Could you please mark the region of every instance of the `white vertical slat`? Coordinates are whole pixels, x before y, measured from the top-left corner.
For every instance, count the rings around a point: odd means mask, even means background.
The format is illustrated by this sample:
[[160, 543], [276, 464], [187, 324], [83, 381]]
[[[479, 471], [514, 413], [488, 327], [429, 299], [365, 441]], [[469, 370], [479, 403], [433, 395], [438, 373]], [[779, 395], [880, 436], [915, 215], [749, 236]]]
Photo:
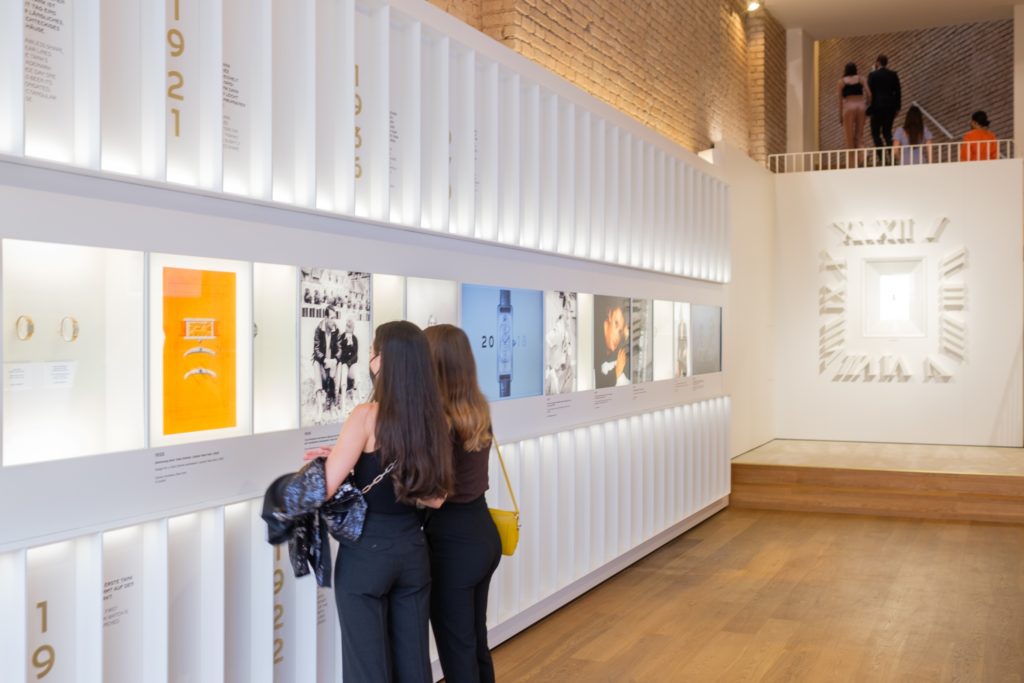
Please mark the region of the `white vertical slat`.
[[732, 230], [732, 211], [731, 196], [732, 192], [730, 186], [725, 186], [724, 191], [723, 209], [724, 213], [721, 257], [723, 260], [723, 274], [722, 278], [723, 282], [729, 282], [731, 279], [731, 251], [730, 246]]
[[573, 252], [576, 256], [585, 258], [590, 255], [591, 245], [591, 217], [593, 204], [592, 193], [594, 168], [593, 164], [594, 152], [594, 143], [592, 117], [589, 111], [579, 109], [576, 115], [576, 155], [575, 212], [574, 217], [576, 229]]
[[201, 9], [200, 28], [201, 51], [200, 58], [200, 86], [201, 111], [199, 185], [207, 190], [221, 191], [223, 178], [223, 17], [222, 0], [203, 0], [200, 4]]
[[460, 235], [470, 236], [474, 235], [475, 205], [475, 180], [476, 176], [475, 161], [476, 55], [474, 51], [453, 45], [451, 51], [452, 72], [451, 77], [451, 152], [452, 162], [450, 231]]
[[701, 247], [700, 254], [701, 260], [700, 275], [701, 279], [709, 279], [711, 275], [712, 254], [714, 245], [713, 232], [714, 228], [713, 223], [714, 216], [713, 207], [713, 183], [714, 179], [706, 174], [702, 174], [701, 213], [702, 217], [701, 234]]
[[651, 253], [650, 268], [659, 271], [667, 270], [665, 263], [666, 243], [666, 223], [668, 211], [669, 198], [667, 193], [669, 178], [668, 166], [672, 159], [666, 159], [665, 153], [659, 149], [654, 153], [653, 193], [654, 209], [653, 232], [650, 248]]
[[602, 425], [593, 425], [588, 428], [589, 451], [592, 476], [591, 498], [599, 503], [589, 510], [590, 528], [590, 546], [589, 567], [594, 568], [603, 564], [606, 557], [607, 536], [610, 526], [608, 522], [611, 502], [607, 493], [608, 488], [604, 432]]
[[622, 502], [624, 486], [620, 478], [618, 463], [618, 430], [616, 421], [610, 421], [600, 425], [605, 475], [604, 480], [605, 484], [604, 493], [606, 502], [604, 532], [604, 556], [600, 562], [604, 563], [609, 561], [619, 554], [619, 545], [621, 518], [620, 509]]
[[200, 652], [202, 680], [220, 681], [224, 679], [225, 582], [224, 527], [224, 507], [203, 510], [200, 514], [201, 571], [200, 575], [201, 605], [199, 626], [201, 630], [202, 644]]
[[388, 201], [389, 177], [389, 105], [388, 78], [389, 72], [390, 6], [383, 5], [372, 11], [370, 43], [370, 50], [373, 76], [363, 84], [366, 101], [368, 119], [377, 123], [366, 128], [366, 171], [369, 181], [369, 217], [383, 221], [388, 219], [389, 213]]
[[617, 247], [615, 262], [626, 266], [630, 263], [631, 249], [631, 240], [635, 227], [633, 223], [634, 217], [633, 203], [638, 199], [634, 196], [635, 183], [632, 177], [640, 171], [634, 166], [633, 149], [633, 136], [626, 132], [622, 132], [619, 138], [619, 183], [618, 220], [615, 225], [617, 233], [616, 237]]
[[619, 128], [611, 124], [606, 124], [605, 172], [605, 182], [603, 188], [605, 201], [604, 224], [604, 237], [603, 260], [612, 263], [618, 262], [618, 234], [624, 229], [620, 212], [623, 168], [621, 162], [621, 132]]
[[543, 599], [560, 588], [559, 577], [559, 548], [560, 534], [558, 522], [551, 522], [558, 519], [560, 509], [559, 500], [563, 484], [560, 480], [560, 468], [558, 446], [558, 438], [555, 434], [541, 437], [537, 440], [541, 459], [540, 463], [541, 481], [539, 492], [539, 509], [541, 518], [548, 521], [541, 528], [542, 538], [540, 563], [541, 569], [539, 598]]
[[700, 452], [700, 472], [698, 478], [700, 489], [700, 507], [704, 507], [710, 502], [711, 492], [710, 480], [711, 476], [712, 452], [713, 445], [711, 439], [710, 411], [708, 402], [702, 402], [696, 405], [698, 417], [698, 427], [700, 434], [701, 445]]
[[164, 180], [166, 172], [167, 119], [165, 90], [167, 83], [165, 53], [166, 47], [165, 34], [166, 22], [163, 4], [139, 1], [141, 35], [139, 69], [142, 74], [153, 74], [157, 76], [148, 78], [143, 75], [140, 79], [140, 175], [151, 180]]
[[422, 222], [422, 181], [423, 135], [422, 50], [422, 25], [418, 22], [412, 22], [406, 33], [406, 47], [402, 69], [407, 87], [405, 104], [407, 124], [404, 130], [402, 178], [403, 223], [418, 227]]
[[529, 248], [537, 248], [540, 244], [541, 219], [540, 214], [540, 166], [541, 136], [540, 101], [540, 88], [534, 84], [524, 84], [522, 95], [522, 147], [520, 175], [521, 199], [521, 226], [520, 245]]
[[142, 558], [142, 573], [143, 633], [142, 637], [143, 683], [168, 683], [169, 596], [168, 555], [168, 523], [166, 518], [144, 524], [142, 534], [143, 553]]
[[250, 600], [252, 594], [251, 547], [253, 541], [251, 503], [247, 501], [227, 506], [224, 512], [225, 538], [225, 648], [224, 683], [246, 683], [254, 678], [252, 674], [252, 644], [249, 631], [252, 620], [251, 616], [252, 604]]
[[686, 505], [683, 516], [688, 516], [698, 510], [698, 489], [696, 479], [698, 473], [697, 460], [697, 450], [699, 442], [696, 426], [694, 405], [684, 405], [685, 418], [684, 423], [684, 430], [686, 442], [685, 473], [686, 489]]
[[[270, 198], [271, 176], [271, 107], [270, 92], [272, 84], [271, 50], [266, 47], [272, 43], [270, 0], [222, 0], [223, 14], [221, 19], [224, 80], [222, 142], [223, 191], [266, 199]], [[331, 30], [331, 21], [318, 21], [323, 31]], [[330, 97], [322, 99], [324, 106], [331, 103]], [[317, 74], [322, 73], [322, 65], [317, 63]], [[328, 118], [317, 113], [317, 119]]]
[[24, 28], [23, 2], [0, 2], [0, 153], [21, 156], [24, 152]]
[[100, 683], [103, 679], [103, 553], [102, 534], [92, 534], [75, 539], [75, 561], [74, 565], [75, 579], [75, 680], [79, 683]]
[[299, 0], [293, 3], [272, 3], [273, 15], [272, 122], [273, 200], [309, 207], [315, 206], [316, 143], [315, 106], [316, 97], [315, 10], [314, 0]]
[[643, 466], [643, 489], [644, 493], [643, 501], [641, 541], [645, 540], [655, 533], [655, 511], [658, 500], [657, 481], [655, 477], [656, 463], [656, 447], [657, 435], [654, 429], [652, 414], [646, 413], [638, 417], [640, 438], [639, 445], [641, 449]]
[[555, 457], [553, 464], [557, 469], [558, 490], [555, 496], [557, 506], [554, 519], [558, 521], [553, 526], [556, 531], [557, 555], [557, 589], [564, 587], [573, 581], [577, 561], [575, 515], [576, 501], [580, 494], [580, 483], [575, 467], [575, 445], [572, 431], [564, 431], [559, 433], [554, 441]]
[[297, 683], [305, 681], [315, 681], [317, 677], [317, 651], [318, 647], [317, 628], [317, 607], [318, 589], [314, 577], [312, 573], [296, 580], [293, 609], [289, 617], [294, 623], [295, 648], [294, 667], [294, 679]]
[[499, 120], [499, 68], [497, 64], [488, 60], [479, 59], [477, 66], [477, 106], [476, 118], [478, 151], [476, 157], [476, 162], [479, 191], [476, 201], [475, 235], [479, 238], [494, 241], [498, 239], [499, 209], [499, 177], [500, 161], [498, 152]]
[[656, 190], [659, 180], [659, 174], [656, 169], [655, 162], [655, 150], [652, 144], [643, 143], [642, 148], [644, 173], [642, 178], [643, 196], [643, 225], [639, 264], [646, 269], [654, 269], [654, 242], [658, 230], [657, 215], [658, 208], [656, 204], [658, 195]]
[[550, 92], [542, 91], [540, 99], [540, 207], [540, 249], [547, 251], [557, 250], [559, 229], [558, 214], [560, 178], [559, 161], [559, 143], [560, 137], [558, 127], [559, 98]]
[[544, 475], [542, 454], [538, 440], [532, 439], [521, 444], [525, 470], [520, 506], [528, 510], [532, 510], [534, 514], [526, 516], [523, 526], [526, 542], [524, 561], [528, 557], [527, 565], [524, 569], [522, 598], [524, 606], [534, 604], [542, 597], [542, 573], [544, 548], [543, 537], [546, 522], [543, 518], [542, 488]]
[[705, 202], [703, 191], [705, 176], [702, 172], [695, 170], [693, 181], [693, 234], [692, 239], [693, 249], [691, 277], [702, 278], [704, 216]]
[[[335, 643], [340, 643], [340, 624], [333, 590], [329, 588], [318, 588], [316, 596], [317, 602], [317, 611], [314, 622], [316, 633], [316, 668], [314, 680], [318, 683], [334, 683], [342, 678], [340, 663], [336, 655], [338, 648]], [[332, 550], [332, 556], [337, 558], [337, 553]]]
[[630, 242], [628, 264], [637, 267], [643, 267], [643, 260], [644, 242], [647, 236], [648, 230], [647, 218], [648, 214], [647, 207], [646, 176], [647, 168], [645, 158], [645, 149], [649, 146], [637, 137], [632, 140], [631, 154], [632, 160], [631, 183], [632, 187], [631, 194]]
[[[499, 568], [499, 596], [497, 622], [503, 621], [515, 615], [523, 608], [522, 591], [527, 567], [522, 550], [518, 550], [513, 556], [502, 558]], [[524, 490], [526, 478], [525, 473], [523, 451], [521, 444], [512, 444], [503, 448], [503, 454], [513, 488], [517, 493], [521, 510], [523, 505], [520, 492]], [[511, 499], [506, 486], [495, 479], [502, 476], [496, 453], [492, 449], [490, 471], [494, 474], [491, 480], [491, 492], [497, 490], [498, 494], [493, 500], [497, 501], [496, 507], [507, 510], [513, 509]], [[536, 518], [536, 514], [531, 515], [522, 513], [520, 518], [525, 530], [527, 519], [531, 517]], [[520, 543], [522, 548], [527, 547], [521, 536]]]
[[648, 476], [649, 466], [649, 450], [645, 448], [648, 436], [644, 427], [643, 415], [636, 415], [627, 419], [629, 437], [626, 445], [629, 455], [629, 467], [631, 475], [630, 522], [630, 548], [639, 545], [644, 539], [649, 496], [651, 492]]
[[558, 205], [557, 209], [558, 236], [556, 249], [559, 253], [568, 254], [574, 253], [576, 225], [575, 219], [577, 174], [578, 168], [576, 164], [576, 110], [573, 104], [557, 98], [558, 102], [558, 160], [557, 165], [559, 181], [558, 188]]
[[74, 59], [75, 155], [75, 164], [84, 167], [98, 169], [100, 164], [101, 137], [100, 132], [100, 15], [99, 0], [79, 0], [73, 4]]
[[266, 540], [266, 526], [260, 515], [262, 500], [255, 500], [250, 503], [249, 542], [250, 563], [248, 568], [249, 604], [250, 619], [248, 624], [250, 649], [249, 669], [251, 673], [251, 683], [273, 683], [273, 619], [274, 549]]
[[[139, 0], [117, 3], [101, 2], [100, 87], [101, 155], [100, 163], [102, 169], [124, 174], [139, 175], [141, 162], [141, 126], [142, 82], [145, 78], [140, 71], [142, 44], [162, 41], [163, 35], [147, 35], [140, 19], [141, 9]], [[149, 80], [162, 80], [164, 75], [160, 69], [146, 74]]]
[[664, 250], [663, 271], [670, 273], [678, 273], [676, 253], [678, 248], [678, 228], [680, 200], [679, 181], [680, 162], [670, 156], [666, 156], [665, 201], [665, 214], [663, 252]]
[[651, 415], [653, 445], [652, 449], [654, 464], [653, 474], [654, 490], [653, 500], [654, 498], [653, 528], [654, 532], [660, 531], [666, 527], [666, 508], [669, 492], [668, 485], [667, 452], [671, 452], [667, 448], [670, 437], [666, 428], [665, 421], [667, 411], [657, 411]]
[[629, 418], [624, 418], [616, 421], [617, 433], [617, 452], [616, 457], [620, 486], [618, 546], [616, 554], [621, 555], [631, 548], [633, 544], [633, 521], [635, 517], [635, 507], [641, 495], [642, 479], [634, 469], [635, 464], [631, 457], [634, 452], [632, 448], [632, 432]]
[[316, 162], [317, 208], [347, 214], [354, 214], [354, 148], [352, 132], [354, 128], [354, 73], [355, 65], [354, 30], [354, 0], [341, 0], [337, 2], [316, 2], [316, 141], [317, 149]]
[[388, 155], [389, 161], [388, 202], [390, 223], [419, 226], [420, 222], [420, 187], [422, 84], [422, 28], [420, 22], [407, 20], [396, 14], [390, 24], [389, 35], [389, 67], [388, 80], [389, 140]]
[[500, 97], [498, 109], [499, 125], [498, 155], [501, 163], [499, 204], [499, 241], [508, 244], [518, 244], [520, 235], [522, 106], [521, 101], [522, 88], [519, 74], [502, 72], [500, 76]]
[[694, 277], [696, 245], [696, 207], [698, 202], [697, 191], [697, 170], [687, 164], [686, 168], [684, 189], [685, 199], [685, 219], [683, 227], [683, 275], [687, 277]]
[[[28, 681], [27, 658], [28, 644], [27, 633], [28, 621], [26, 617], [29, 608], [28, 600], [26, 551], [23, 549], [0, 554], [0, 614], [5, 615], [0, 620], [0, 658], [5, 675], [5, 680], [16, 681]], [[0, 23], [0, 31], [4, 24]]]
[[573, 581], [593, 569], [592, 552], [592, 531], [596, 521], [591, 504], [592, 500], [602, 500], [594, 492], [594, 464], [591, 457], [590, 431], [586, 428], [573, 430], [574, 452], [573, 472], [576, 478], [576, 490], [574, 514], [573, 536], [575, 540]]
[[431, 36], [423, 41], [423, 129], [422, 215], [423, 227], [440, 231], [448, 231], [450, 203], [449, 197], [450, 179], [449, 139], [451, 128], [449, 116], [450, 102], [450, 57], [449, 38], [445, 36]]
[[606, 179], [608, 171], [607, 158], [608, 140], [606, 122], [602, 119], [594, 119], [592, 127], [592, 155], [591, 188], [589, 192], [590, 213], [589, 226], [590, 233], [589, 240], [589, 258], [596, 260], [605, 260], [605, 242], [607, 200], [606, 191]]

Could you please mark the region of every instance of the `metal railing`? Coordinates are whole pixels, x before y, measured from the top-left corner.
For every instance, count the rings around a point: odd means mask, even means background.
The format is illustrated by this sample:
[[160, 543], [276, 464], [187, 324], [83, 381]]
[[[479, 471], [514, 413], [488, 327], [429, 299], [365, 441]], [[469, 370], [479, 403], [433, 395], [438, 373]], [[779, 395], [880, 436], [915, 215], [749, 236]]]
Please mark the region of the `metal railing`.
[[768, 170], [777, 173], [786, 173], [911, 165], [1012, 158], [1014, 154], [1013, 140], [1006, 139], [997, 141], [933, 143], [905, 146], [877, 147], [769, 155], [767, 162]]

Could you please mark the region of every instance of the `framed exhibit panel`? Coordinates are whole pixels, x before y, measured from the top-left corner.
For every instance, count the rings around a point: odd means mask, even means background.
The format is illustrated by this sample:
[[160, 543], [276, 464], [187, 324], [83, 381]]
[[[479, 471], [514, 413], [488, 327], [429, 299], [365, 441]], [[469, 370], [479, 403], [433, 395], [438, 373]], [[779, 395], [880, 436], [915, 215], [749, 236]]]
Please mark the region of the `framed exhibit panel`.
[[461, 326], [468, 336], [474, 353], [480, 386], [489, 400], [538, 396], [543, 392], [543, 295], [542, 291], [463, 284], [462, 290]]
[[372, 291], [372, 318], [374, 335], [381, 324], [405, 319], [406, 311], [406, 277], [395, 275], [373, 274], [371, 279]]
[[658, 381], [673, 378], [674, 322], [674, 302], [655, 300], [653, 304], [654, 321], [653, 326], [653, 380]]
[[699, 375], [719, 372], [722, 370], [721, 343], [722, 307], [695, 304], [690, 307], [691, 329], [691, 350], [692, 354], [691, 363], [692, 375]]
[[630, 317], [631, 309], [629, 297], [594, 295], [593, 300], [593, 354], [592, 371], [594, 379], [594, 388], [605, 388], [630, 384], [631, 373], [630, 360], [630, 343], [629, 339], [631, 328]]
[[691, 308], [689, 303], [675, 302], [673, 306], [673, 377], [678, 378], [687, 377], [692, 374], [690, 348], [690, 314]]
[[369, 373], [369, 351], [371, 339], [371, 277], [369, 273], [346, 271], [314, 267], [302, 267], [300, 284], [300, 344], [299, 349], [301, 425], [305, 427], [342, 422], [355, 406], [367, 400], [372, 390]]
[[436, 324], [447, 324], [458, 325], [458, 284], [454, 281], [411, 277], [406, 279], [406, 319], [423, 329]]
[[4, 338], [3, 465], [16, 465], [100, 453], [136, 449], [144, 446], [144, 260], [140, 252], [14, 240], [3, 240], [3, 283]]
[[654, 350], [653, 346], [654, 328], [654, 320], [653, 301], [649, 299], [631, 299], [630, 328], [629, 340], [630, 344], [632, 379], [633, 383], [649, 382], [654, 380]]
[[294, 429], [299, 426], [298, 404], [297, 339], [295, 322], [298, 318], [298, 269], [293, 266], [257, 263], [253, 267], [253, 424], [255, 433]]
[[252, 265], [244, 262], [153, 253], [150, 257], [150, 443], [155, 446], [168, 445], [244, 435], [252, 433]]
[[545, 346], [544, 389], [545, 395], [569, 393], [576, 391], [579, 366], [578, 341], [578, 296], [577, 292], [557, 291], [547, 291], [543, 294], [545, 298], [544, 341]]

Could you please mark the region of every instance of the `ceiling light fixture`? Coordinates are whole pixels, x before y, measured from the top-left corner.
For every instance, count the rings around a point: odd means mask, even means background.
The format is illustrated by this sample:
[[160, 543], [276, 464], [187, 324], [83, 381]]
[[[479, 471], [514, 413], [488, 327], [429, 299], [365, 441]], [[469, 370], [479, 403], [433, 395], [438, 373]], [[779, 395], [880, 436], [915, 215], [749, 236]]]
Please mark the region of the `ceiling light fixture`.
[[761, 2], [758, 0], [751, 0], [747, 6], [747, 12], [753, 12], [761, 8]]

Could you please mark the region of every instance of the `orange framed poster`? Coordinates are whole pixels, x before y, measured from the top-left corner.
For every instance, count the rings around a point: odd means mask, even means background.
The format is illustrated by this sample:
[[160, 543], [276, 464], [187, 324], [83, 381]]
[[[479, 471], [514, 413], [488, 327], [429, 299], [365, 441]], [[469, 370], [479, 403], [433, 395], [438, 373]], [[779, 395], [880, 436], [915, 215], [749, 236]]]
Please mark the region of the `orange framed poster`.
[[168, 267], [162, 269], [162, 296], [164, 345], [163, 352], [163, 434], [168, 435], [237, 427], [237, 280], [235, 272]]

